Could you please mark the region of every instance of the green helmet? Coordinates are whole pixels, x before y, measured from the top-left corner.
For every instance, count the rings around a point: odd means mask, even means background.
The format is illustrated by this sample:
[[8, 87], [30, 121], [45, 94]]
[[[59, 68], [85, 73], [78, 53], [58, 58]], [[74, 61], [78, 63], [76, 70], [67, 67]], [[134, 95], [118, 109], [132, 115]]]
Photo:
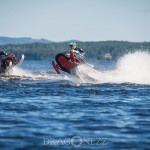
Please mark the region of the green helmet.
[[69, 45], [71, 49], [75, 49], [77, 46], [75, 42], [70, 43]]

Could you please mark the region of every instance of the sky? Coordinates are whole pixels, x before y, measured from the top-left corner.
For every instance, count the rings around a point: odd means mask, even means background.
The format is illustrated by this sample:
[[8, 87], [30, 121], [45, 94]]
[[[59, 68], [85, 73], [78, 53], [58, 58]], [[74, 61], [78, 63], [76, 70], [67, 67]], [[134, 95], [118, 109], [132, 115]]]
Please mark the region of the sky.
[[116, 40], [137, 42], [150, 41], [150, 0], [0, 0], [0, 36], [11, 37], [29, 37], [39, 39], [44, 38], [55, 42], [70, 40], [93, 41], [99, 41]]

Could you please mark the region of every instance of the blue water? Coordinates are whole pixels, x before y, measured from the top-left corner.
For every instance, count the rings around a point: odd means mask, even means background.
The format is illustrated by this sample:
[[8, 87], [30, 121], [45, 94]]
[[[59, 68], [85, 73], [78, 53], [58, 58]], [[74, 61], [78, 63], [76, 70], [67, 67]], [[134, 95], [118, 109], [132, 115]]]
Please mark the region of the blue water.
[[[0, 149], [9, 149], [7, 150], [16, 149], [38, 149], [42, 150], [47, 149], [150, 149], [150, 85], [137, 84], [131, 83], [119, 83], [121, 84], [113, 83], [80, 83], [74, 79], [72, 81], [70, 76], [66, 77], [56, 75], [49, 62], [41, 61], [25, 61], [22, 65], [23, 70], [29, 71], [35, 78], [30, 78], [6, 77], [1, 78], [0, 85]], [[100, 67], [100, 63], [97, 67], [102, 68], [109, 68], [112, 62], [104, 62]], [[24, 76], [28, 76], [27, 72]]]

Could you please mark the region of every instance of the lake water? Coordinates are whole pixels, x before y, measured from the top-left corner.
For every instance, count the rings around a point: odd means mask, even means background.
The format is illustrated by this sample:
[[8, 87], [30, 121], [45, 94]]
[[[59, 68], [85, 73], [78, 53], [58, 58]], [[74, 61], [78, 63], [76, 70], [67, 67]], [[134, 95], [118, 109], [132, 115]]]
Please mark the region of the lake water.
[[116, 63], [109, 61], [104, 61], [90, 62], [90, 64], [94, 64], [97, 69], [95, 69], [88, 65], [79, 66], [79, 78], [65, 74], [61, 75], [57, 75], [53, 69], [49, 61], [29, 61], [25, 60], [20, 68], [15, 68], [13, 76], [9, 77], [1, 77], [0, 84], [0, 149], [38, 149], [90, 149], [150, 149], [150, 54], [138, 52], [133, 54], [129, 54], [119, 59]]

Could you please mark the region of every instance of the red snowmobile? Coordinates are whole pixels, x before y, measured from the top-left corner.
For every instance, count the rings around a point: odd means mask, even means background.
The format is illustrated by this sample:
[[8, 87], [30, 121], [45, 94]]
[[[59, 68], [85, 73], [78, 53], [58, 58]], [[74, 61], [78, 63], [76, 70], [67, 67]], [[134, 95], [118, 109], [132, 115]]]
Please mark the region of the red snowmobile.
[[57, 63], [56, 65], [54, 61], [52, 61], [52, 64], [55, 70], [58, 74], [61, 74], [61, 71], [68, 72], [66, 73], [72, 74], [72, 72], [78, 65], [83, 64], [85, 63], [85, 59], [84, 54], [82, 54], [77, 51], [70, 50], [68, 53], [68, 51], [66, 52], [60, 53], [55, 56], [55, 59]]
[[13, 67], [22, 63], [24, 59], [24, 54], [21, 54], [21, 58], [20, 59], [16, 59], [15, 55], [13, 54], [7, 54], [3, 55], [0, 55], [0, 74], [7, 74], [8, 72], [8, 75], [10, 71], [11, 72]]

